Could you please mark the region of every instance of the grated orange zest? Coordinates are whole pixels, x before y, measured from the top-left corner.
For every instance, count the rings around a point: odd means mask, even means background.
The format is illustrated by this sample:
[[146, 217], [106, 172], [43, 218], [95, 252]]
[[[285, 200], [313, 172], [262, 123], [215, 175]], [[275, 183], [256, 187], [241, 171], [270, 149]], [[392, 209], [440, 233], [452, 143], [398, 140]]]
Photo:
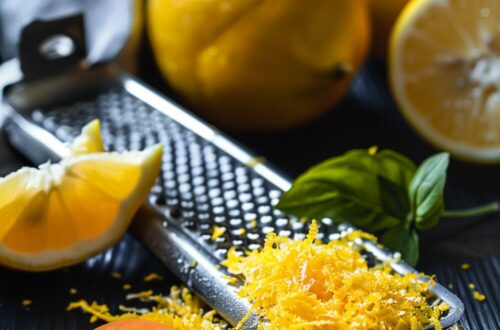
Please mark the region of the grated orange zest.
[[[84, 300], [71, 303], [67, 308], [69, 310], [80, 309], [85, 312], [91, 314], [91, 323], [99, 319], [108, 322], [125, 319], [141, 319], [153, 321], [169, 326], [177, 330], [213, 330], [228, 329], [227, 323], [218, 318], [215, 311], [203, 312], [203, 303], [196, 297], [191, 294], [187, 288], [172, 287], [169, 296], [153, 295], [151, 291], [146, 291], [141, 293], [135, 294], [134, 298], [138, 298], [146, 301], [155, 302], [157, 305], [150, 310], [145, 311], [132, 308], [121, 307], [128, 312], [120, 315], [114, 315], [110, 313], [109, 308], [105, 305], [101, 305], [95, 302], [89, 303]], [[127, 298], [133, 297], [128, 295]]]
[[214, 225], [213, 230], [211, 237], [211, 241], [212, 239], [213, 241], [220, 237], [226, 232], [226, 228], [224, 227], [215, 226]]
[[486, 296], [475, 290], [474, 292], [473, 290], [473, 295], [474, 299], [480, 302], [484, 301], [485, 299], [486, 301]]
[[153, 281], [159, 281], [163, 280], [163, 276], [160, 275], [156, 273], [150, 273], [150, 274], [144, 277], [144, 281], [148, 282]]
[[122, 274], [118, 272], [113, 272], [112, 271], [111, 276], [116, 279], [120, 279], [122, 278]]
[[[431, 324], [437, 330], [441, 330], [439, 318], [450, 309], [444, 302], [433, 306], [428, 305], [429, 287], [433, 280], [421, 281], [416, 274], [394, 275], [387, 263], [370, 268], [352, 240], [364, 239], [375, 240], [373, 236], [360, 232], [353, 232], [338, 240], [324, 244], [317, 239], [318, 225], [313, 221], [305, 240], [294, 240], [269, 233], [262, 249], [241, 254], [234, 248], [230, 249], [227, 260], [223, 262], [232, 276], [224, 276], [230, 283], [240, 277], [245, 280], [238, 293], [252, 303], [252, 309], [235, 329], [241, 329], [242, 325], [253, 311], [260, 316], [259, 330], [311, 330], [378, 329], [417, 330]], [[155, 302], [155, 307], [141, 309], [119, 306], [122, 314], [112, 315], [107, 306], [81, 300], [69, 305], [68, 309], [79, 309], [91, 314], [91, 322], [101, 319], [108, 322], [124, 319], [144, 319], [159, 322], [178, 330], [210, 330], [231, 328], [213, 311], [205, 312], [203, 303], [185, 288], [172, 287], [169, 297], [155, 295], [151, 290], [127, 295], [127, 299], [138, 299], [144, 302]]]
[[264, 247], [260, 250], [254, 250], [247, 256], [237, 254], [234, 249], [229, 251], [227, 260], [223, 263], [233, 275], [242, 275], [245, 281], [238, 294], [252, 302], [252, 310], [268, 321], [260, 324], [260, 329], [276, 330], [303, 329], [420, 329], [431, 323], [437, 330], [441, 329], [439, 319], [441, 312], [439, 306], [428, 306], [429, 284], [419, 281], [416, 274], [399, 275], [391, 273], [389, 267], [369, 268], [364, 258], [350, 243], [350, 239], [365, 238], [374, 239], [363, 234], [357, 233], [343, 239], [325, 244], [316, 239], [318, 232], [318, 223], [313, 222], [305, 239], [301, 241], [295, 241], [272, 233], [268, 234]]

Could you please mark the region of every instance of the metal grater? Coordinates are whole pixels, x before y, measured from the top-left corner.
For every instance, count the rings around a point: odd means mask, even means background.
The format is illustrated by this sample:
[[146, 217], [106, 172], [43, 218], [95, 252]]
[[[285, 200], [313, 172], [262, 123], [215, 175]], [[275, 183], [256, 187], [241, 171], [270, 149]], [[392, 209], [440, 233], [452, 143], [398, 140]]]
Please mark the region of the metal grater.
[[[223, 272], [216, 267], [224, 258], [229, 247], [235, 246], [242, 251], [255, 249], [262, 245], [265, 235], [273, 231], [280, 235], [295, 238], [304, 238], [307, 228], [302, 222], [273, 208], [282, 192], [290, 187], [290, 181], [267, 165], [255, 161], [254, 156], [229, 138], [111, 63], [88, 69], [77, 65], [53, 75], [38, 76], [10, 86], [5, 93], [8, 118], [5, 127], [11, 144], [35, 163], [62, 157], [68, 153], [65, 143], [71, 142], [80, 132], [82, 127], [94, 118], [100, 118], [103, 138], [107, 148], [114, 151], [139, 150], [157, 143], [162, 143], [164, 150], [162, 171], [147, 201], [132, 224], [132, 231], [167, 267], [231, 324], [236, 325], [248, 311], [249, 304], [237, 296], [235, 290], [222, 279]], [[441, 319], [442, 327], [448, 327], [458, 322], [463, 313], [463, 304], [458, 298], [438, 283], [431, 290], [435, 296], [429, 302], [445, 301], [451, 308]], [[393, 253], [370, 242], [361, 240], [355, 243], [363, 246], [370, 264], [392, 259]], [[325, 241], [338, 237], [339, 232], [353, 230], [351, 225], [334, 226], [330, 219], [322, 219], [319, 238]], [[394, 271], [401, 274], [416, 271], [404, 263], [391, 262]], [[224, 235], [212, 241], [211, 237], [214, 226], [226, 227]], [[257, 329], [255, 315], [245, 323], [245, 329]]]

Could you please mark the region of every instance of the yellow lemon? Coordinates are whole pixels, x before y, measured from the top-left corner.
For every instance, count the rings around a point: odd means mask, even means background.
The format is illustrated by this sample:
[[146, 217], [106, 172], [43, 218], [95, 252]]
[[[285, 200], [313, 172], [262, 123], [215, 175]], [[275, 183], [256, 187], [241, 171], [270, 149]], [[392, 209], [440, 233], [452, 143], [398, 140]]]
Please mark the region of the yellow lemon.
[[225, 128], [245, 130], [267, 130], [287, 128], [312, 120], [329, 109], [342, 97], [356, 71], [364, 61], [369, 42], [370, 28], [367, 2], [363, 0], [317, 0], [313, 2], [300, 0], [271, 0], [267, 1], [247, 0], [150, 0], [148, 10], [148, 27], [153, 50], [160, 69], [170, 84], [187, 102], [212, 122]]
[[422, 136], [435, 145], [450, 152], [457, 157], [479, 162], [500, 162], [500, 8], [497, 0], [447, 0], [414, 0], [407, 6], [398, 20], [391, 40], [390, 67], [391, 88], [403, 114]]
[[410, 1], [408, 0], [369, 0], [370, 11], [372, 22], [373, 39], [372, 44], [372, 55], [377, 59], [381, 61], [386, 61], [386, 58], [388, 51], [389, 40], [392, 28], [404, 6]]
[[[121, 154], [100, 152], [69, 157], [56, 164], [47, 163], [37, 168], [25, 168], [0, 179], [0, 263], [13, 268], [32, 271], [45, 271], [77, 263], [103, 250], [116, 242], [125, 232], [133, 216], [146, 197], [160, 170], [162, 150], [161, 146], [155, 146], [140, 152], [129, 152]], [[76, 139], [91, 141], [92, 137], [87, 138], [82, 137]], [[88, 128], [84, 135], [93, 130]], [[97, 143], [88, 143], [95, 147]]]

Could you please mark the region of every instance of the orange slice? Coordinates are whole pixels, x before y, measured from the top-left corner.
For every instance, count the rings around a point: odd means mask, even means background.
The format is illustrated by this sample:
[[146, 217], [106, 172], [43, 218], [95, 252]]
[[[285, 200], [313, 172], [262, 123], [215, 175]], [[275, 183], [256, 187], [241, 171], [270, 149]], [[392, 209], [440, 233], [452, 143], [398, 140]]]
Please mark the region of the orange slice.
[[403, 114], [409, 122], [422, 136], [435, 145], [450, 152], [457, 157], [478, 162], [500, 162], [500, 3], [496, 0], [413, 0], [405, 8], [397, 22], [392, 35], [390, 54], [390, 72], [391, 88]]
[[38, 168], [25, 168], [0, 179], [0, 264], [18, 269], [34, 271], [50, 270], [79, 262], [105, 249], [119, 240], [126, 230], [133, 216], [146, 197], [160, 170], [162, 149], [158, 144], [141, 152], [113, 153], [95, 153], [69, 157], [56, 164], [45, 163]]

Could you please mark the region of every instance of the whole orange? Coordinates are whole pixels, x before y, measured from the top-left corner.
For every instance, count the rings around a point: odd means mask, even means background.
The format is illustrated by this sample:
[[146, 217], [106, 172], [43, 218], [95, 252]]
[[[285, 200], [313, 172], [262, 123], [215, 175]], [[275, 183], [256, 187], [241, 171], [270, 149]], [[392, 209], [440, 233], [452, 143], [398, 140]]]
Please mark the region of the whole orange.
[[368, 6], [365, 0], [265, 0], [150, 0], [148, 10], [148, 26], [152, 47], [160, 69], [167, 81], [183, 98], [190, 105], [212, 122], [225, 128], [244, 130], [268, 130], [288, 128], [312, 120], [330, 109], [345, 93], [353, 76], [364, 61], [369, 44], [370, 28]]
[[108, 323], [97, 328], [94, 330], [175, 330], [160, 323], [155, 322], [147, 320], [133, 319], [126, 319], [124, 320], [120, 320]]

